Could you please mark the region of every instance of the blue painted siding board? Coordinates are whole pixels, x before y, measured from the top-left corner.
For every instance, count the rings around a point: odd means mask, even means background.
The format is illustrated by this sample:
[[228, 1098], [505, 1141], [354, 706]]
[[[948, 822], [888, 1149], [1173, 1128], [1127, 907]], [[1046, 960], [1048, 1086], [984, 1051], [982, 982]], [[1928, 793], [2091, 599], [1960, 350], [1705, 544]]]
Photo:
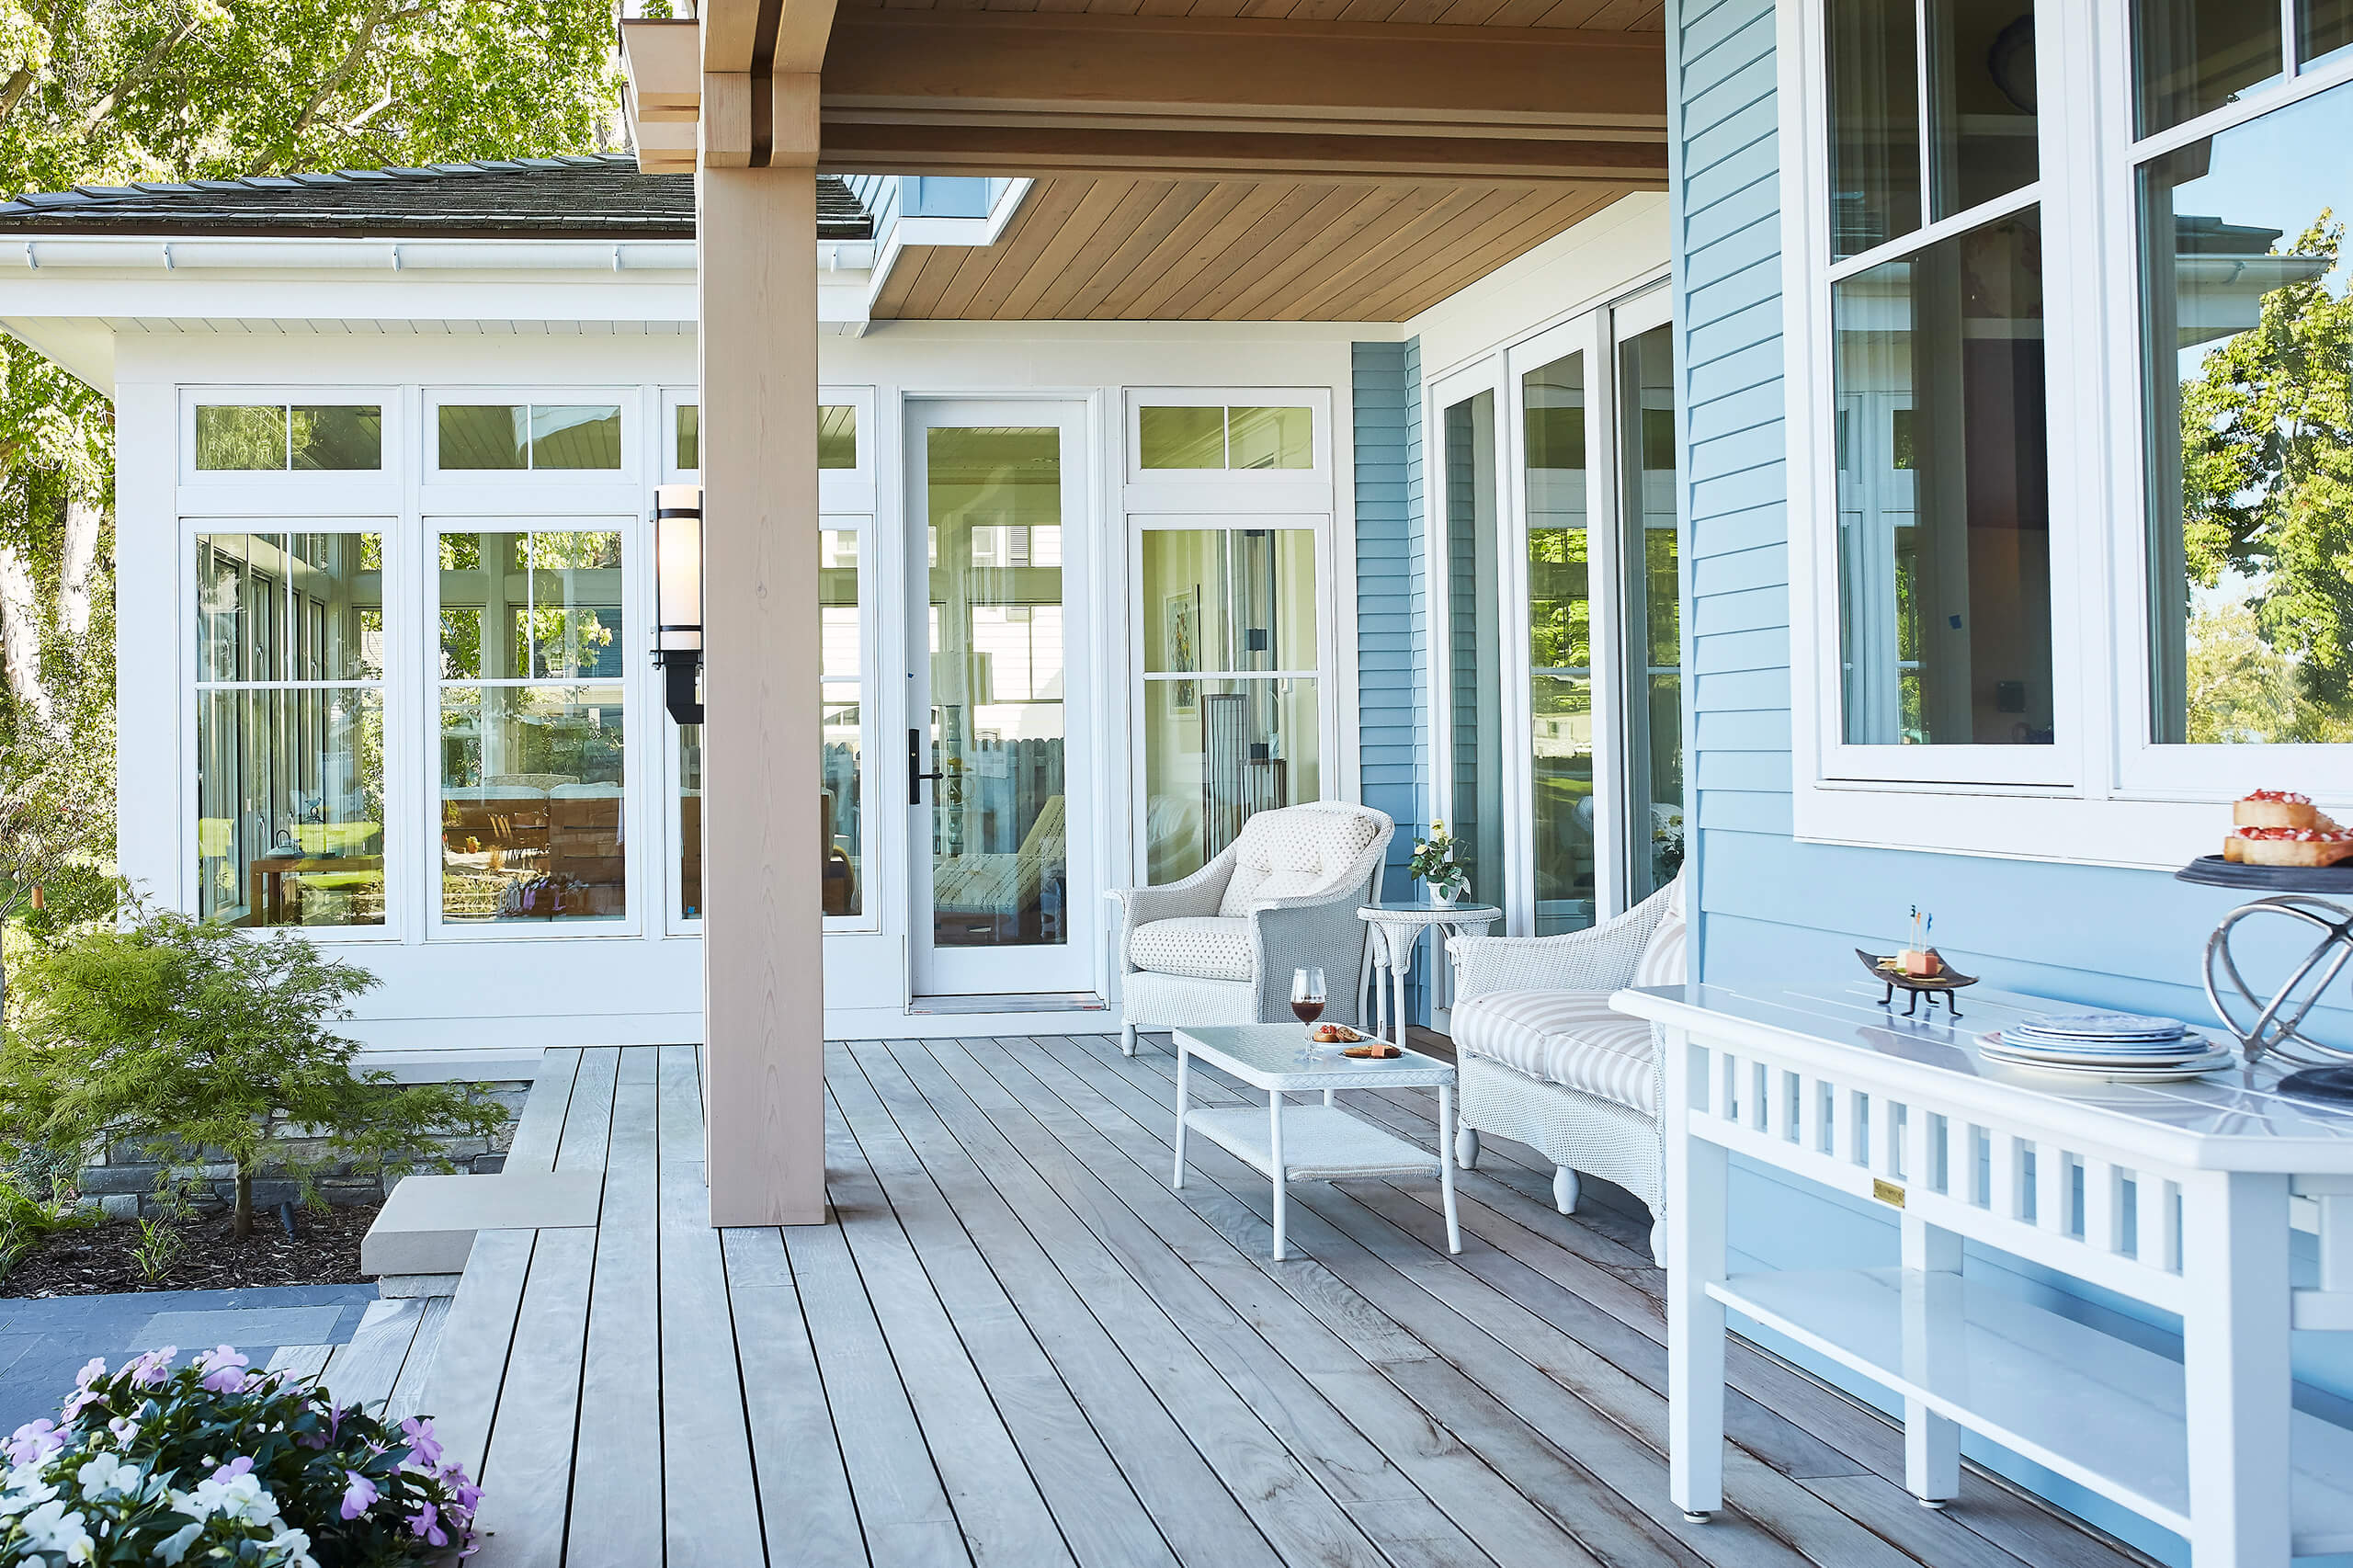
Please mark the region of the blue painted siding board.
[[[1427, 821], [1429, 737], [1426, 696], [1429, 687], [1419, 345], [1357, 343], [1351, 362], [1354, 416], [1358, 709], [1355, 726], [1363, 799], [1398, 822], [1383, 877], [1386, 892], [1402, 891], [1412, 841]], [[1427, 1017], [1427, 1004], [1417, 980], [1407, 1003], [1415, 1017]]]
[[1764, 709], [1786, 710], [1790, 708], [1790, 675], [1784, 667], [1720, 673], [1698, 676], [1692, 684], [1692, 699], [1695, 710], [1731, 712]]
[[1778, 542], [1745, 551], [1715, 552], [1694, 562], [1691, 588], [1695, 597], [1768, 585], [1786, 585], [1788, 579], [1788, 553], [1786, 545]]

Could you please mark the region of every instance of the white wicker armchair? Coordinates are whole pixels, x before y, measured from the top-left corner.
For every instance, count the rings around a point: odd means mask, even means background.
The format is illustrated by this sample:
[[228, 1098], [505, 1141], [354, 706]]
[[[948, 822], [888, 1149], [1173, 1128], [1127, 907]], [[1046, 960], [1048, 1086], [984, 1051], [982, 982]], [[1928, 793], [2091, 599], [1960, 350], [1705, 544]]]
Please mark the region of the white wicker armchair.
[[1664, 1096], [1663, 1062], [1650, 1024], [1611, 1011], [1608, 997], [1629, 984], [1680, 984], [1686, 978], [1682, 881], [1678, 879], [1623, 915], [1590, 930], [1537, 938], [1461, 937], [1449, 944], [1457, 976], [1451, 1023], [1460, 1072], [1459, 1164], [1474, 1168], [1482, 1131], [1529, 1144], [1555, 1164], [1554, 1199], [1563, 1214], [1575, 1210], [1581, 1171], [1613, 1180], [1645, 1201], [1654, 1218], [1651, 1244], [1654, 1260], [1664, 1261], [1663, 1143], [1658, 1111]]
[[1276, 1021], [1289, 1017], [1290, 978], [1296, 967], [1324, 968], [1330, 991], [1328, 1017], [1358, 1023], [1368, 959], [1366, 926], [1356, 910], [1378, 896], [1381, 865], [1394, 825], [1385, 813], [1353, 804], [1328, 802], [1263, 811], [1248, 819], [1233, 843], [1200, 870], [1176, 883], [1115, 891], [1122, 905], [1122, 1049], [1132, 1055], [1138, 1028]]

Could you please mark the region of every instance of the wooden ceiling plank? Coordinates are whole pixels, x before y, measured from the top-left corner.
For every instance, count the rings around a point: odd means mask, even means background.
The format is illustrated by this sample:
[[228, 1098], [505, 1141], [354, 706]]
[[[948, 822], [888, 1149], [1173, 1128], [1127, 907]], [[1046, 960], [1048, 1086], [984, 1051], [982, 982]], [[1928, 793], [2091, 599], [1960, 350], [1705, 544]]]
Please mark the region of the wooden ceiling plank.
[[1615, 28], [1620, 30], [1664, 30], [1664, 8], [1659, 0], [1610, 0], [1584, 25], [1597, 28]]
[[1214, 195], [1218, 187], [1213, 182], [1176, 181], [1167, 183], [1167, 193], [1145, 214], [1089, 278], [1075, 278], [1057, 314], [1063, 319], [1086, 319], [1094, 317], [1110, 293], [1128, 278], [1191, 214]]
[[915, 272], [899, 303], [899, 315], [904, 319], [928, 319], [939, 297], [950, 284], [967, 255], [965, 247], [928, 246], [911, 247], [906, 256], [916, 263]]
[[1118, 246], [1132, 234], [1172, 188], [1168, 181], [1103, 182], [1108, 188], [1115, 183], [1121, 187], [1120, 197], [1081, 244], [1049, 274], [1037, 267], [1007, 301], [1003, 313], [1006, 319], [1049, 320], [1067, 319], [1068, 303]]
[[1272, 270], [1284, 269], [1295, 275], [1302, 252], [1326, 250], [1335, 240], [1354, 233], [1360, 223], [1350, 225], [1351, 216], [1385, 192], [1382, 187], [1344, 184], [1331, 187], [1305, 187], [1306, 205], [1289, 215], [1282, 231], [1263, 237], [1246, 235], [1231, 255], [1169, 302], [1173, 312], [1189, 319], [1220, 320], [1236, 318], [1232, 306], [1245, 294], [1258, 290]]
[[1293, 187], [1215, 256], [1206, 259], [1189, 279], [1169, 292], [1155, 314], [1180, 319], [1216, 319], [1204, 301], [1242, 272], [1254, 276], [1273, 259], [1287, 254], [1303, 236], [1314, 233], [1313, 225], [1320, 214], [1328, 222], [1354, 203], [1349, 189], [1306, 183]]
[[1199, 201], [1176, 222], [1159, 242], [1139, 256], [1124, 276], [1116, 278], [1089, 312], [1090, 315], [1122, 319], [1129, 315], [1135, 301], [1185, 255], [1204, 235], [1215, 228], [1248, 193], [1250, 187], [1242, 181], [1216, 181]]
[[1427, 304], [1447, 297], [1563, 232], [1603, 204], [1592, 192], [1555, 198], [1531, 210], [1522, 210], [1509, 221], [1488, 225], [1459, 245], [1446, 248], [1422, 266], [1403, 267], [1367, 298], [1368, 307], [1383, 312], [1375, 319], [1404, 319]]
[[1267, 181], [1244, 185], [1242, 199], [1211, 228], [1182, 252], [1163, 273], [1150, 281], [1135, 299], [1134, 309], [1146, 319], [1165, 319], [1168, 302], [1270, 213], [1299, 198], [1301, 187], [1293, 182]]
[[1502, 0], [1455, 0], [1454, 4], [1447, 7], [1437, 19], [1438, 25], [1483, 25], [1502, 10]]
[[1245, 288], [1223, 297], [1213, 297], [1204, 303], [1222, 319], [1263, 320], [1272, 301], [1294, 290], [1302, 276], [1336, 256], [1352, 256], [1375, 240], [1376, 235], [1412, 216], [1415, 187], [1381, 187], [1372, 190], [1325, 232], [1267, 268]]
[[995, 245], [974, 247], [974, 259], [982, 265], [960, 268], [955, 284], [942, 297], [937, 312], [940, 320], [990, 320], [989, 301], [999, 300], [1015, 286], [1039, 253], [1052, 242], [1095, 182], [1084, 180], [1049, 182], [1031, 190], [1016, 223], [1010, 225]]
[[[1540, 227], [1560, 203], [1557, 191], [1526, 193], [1515, 200], [1496, 200], [1476, 213], [1473, 219], [1452, 234], [1448, 244], [1433, 247], [1420, 256], [1382, 271], [1358, 296], [1359, 308], [1377, 310], [1400, 297], [1411, 295], [1434, 277], [1453, 276], [1458, 269], [1456, 257], [1481, 256], [1523, 227]], [[1373, 319], [1392, 319], [1377, 313]]]
[[1237, 17], [1253, 14], [1246, 10], [1246, 0], [1194, 0], [1187, 15], [1205, 17]]
[[1116, 213], [1124, 210], [1138, 181], [1106, 179], [1091, 182], [1072, 210], [1018, 278], [989, 307], [987, 320], [1029, 319], [1038, 303], [1071, 269], [1088, 245], [1096, 244]]
[[1273, 312], [1274, 320], [1354, 319], [1330, 312], [1327, 302], [1342, 297], [1352, 297], [1370, 286], [1365, 281], [1394, 265], [1398, 255], [1427, 243], [1443, 243], [1460, 222], [1475, 211], [1480, 202], [1493, 199], [1493, 191], [1433, 184], [1420, 188], [1435, 198], [1375, 244], [1333, 271], [1291, 302], [1290, 307]]

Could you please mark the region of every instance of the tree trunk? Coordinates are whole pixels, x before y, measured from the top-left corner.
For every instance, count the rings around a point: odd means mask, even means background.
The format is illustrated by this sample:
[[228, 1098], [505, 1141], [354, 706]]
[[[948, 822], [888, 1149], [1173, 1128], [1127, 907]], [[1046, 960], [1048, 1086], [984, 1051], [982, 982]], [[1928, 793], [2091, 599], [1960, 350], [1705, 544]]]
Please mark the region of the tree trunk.
[[0, 546], [0, 660], [10, 692], [45, 723], [52, 712], [50, 696], [42, 682], [40, 659], [40, 633], [35, 581], [28, 562], [22, 551], [14, 546]]
[[63, 629], [77, 644], [87, 634], [91, 617], [91, 585], [102, 520], [102, 510], [92, 501], [77, 498], [69, 500], [65, 512], [63, 548], [57, 598], [59, 619]]
[[250, 1238], [254, 1221], [251, 1173], [241, 1161], [235, 1175], [235, 1195], [233, 1225], [233, 1237], [240, 1241]]

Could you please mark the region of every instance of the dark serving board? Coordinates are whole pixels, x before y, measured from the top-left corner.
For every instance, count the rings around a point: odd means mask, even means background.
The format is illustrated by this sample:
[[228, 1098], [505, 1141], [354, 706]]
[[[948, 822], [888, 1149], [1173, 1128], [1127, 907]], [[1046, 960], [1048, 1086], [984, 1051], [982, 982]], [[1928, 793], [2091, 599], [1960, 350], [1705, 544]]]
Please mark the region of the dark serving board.
[[2314, 868], [2268, 867], [2229, 862], [2218, 854], [2200, 858], [2175, 873], [2177, 881], [2261, 893], [2308, 893], [2325, 895], [2353, 895], [2353, 863]]

